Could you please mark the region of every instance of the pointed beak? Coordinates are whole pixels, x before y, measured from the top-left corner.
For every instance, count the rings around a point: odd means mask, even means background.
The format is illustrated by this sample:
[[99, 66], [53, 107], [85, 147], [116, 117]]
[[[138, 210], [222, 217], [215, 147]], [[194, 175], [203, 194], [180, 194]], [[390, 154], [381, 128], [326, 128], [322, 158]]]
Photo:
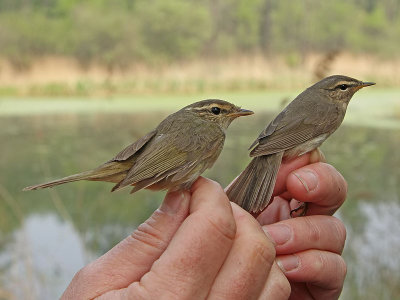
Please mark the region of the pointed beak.
[[371, 82], [363, 82], [360, 84], [360, 88], [361, 88], [365, 87], [374, 85], [377, 83]]
[[250, 110], [244, 109], [240, 109], [239, 111], [235, 112], [229, 114], [230, 117], [236, 117], [234, 118], [238, 117], [250, 115], [254, 114], [254, 112]]

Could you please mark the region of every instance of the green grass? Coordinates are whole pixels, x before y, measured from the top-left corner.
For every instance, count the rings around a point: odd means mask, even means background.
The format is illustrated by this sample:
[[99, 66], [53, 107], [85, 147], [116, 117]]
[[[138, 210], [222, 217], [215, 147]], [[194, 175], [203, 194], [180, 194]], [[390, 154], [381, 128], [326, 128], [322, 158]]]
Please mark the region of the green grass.
[[[244, 92], [189, 95], [163, 95], [99, 98], [4, 98], [0, 99], [0, 116], [33, 115], [47, 114], [116, 113], [127, 113], [155, 111], [175, 111], [195, 101], [210, 98], [218, 98], [225, 99], [243, 107], [254, 110], [256, 113], [262, 111], [278, 111], [289, 101], [295, 97], [298, 92], [288, 92], [268, 91], [266, 92]], [[373, 87], [361, 91], [355, 95], [349, 106], [345, 121], [346, 123], [367, 126], [390, 128], [400, 128], [400, 89], [381, 89]]]

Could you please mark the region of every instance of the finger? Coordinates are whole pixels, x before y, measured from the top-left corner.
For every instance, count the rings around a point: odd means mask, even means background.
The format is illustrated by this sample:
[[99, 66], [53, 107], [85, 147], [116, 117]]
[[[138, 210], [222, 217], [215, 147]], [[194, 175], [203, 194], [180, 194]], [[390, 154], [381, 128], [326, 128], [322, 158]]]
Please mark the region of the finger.
[[259, 296], [269, 276], [270, 270], [275, 260], [275, 251], [273, 243], [270, 241], [261, 228], [260, 224], [248, 213], [232, 202], [233, 213], [236, 223], [237, 229], [234, 242], [229, 254], [215, 280], [207, 299], [258, 299]]
[[324, 163], [316, 163], [301, 168], [290, 173], [288, 176], [286, 183], [287, 188], [292, 197], [302, 202], [311, 202], [308, 207], [307, 212], [308, 215], [323, 214], [331, 215], [342, 205], [345, 200], [347, 191], [347, 184], [343, 177], [335, 168], [328, 164]]
[[[289, 161], [282, 161], [280, 168], [277, 175], [277, 178], [273, 194], [273, 196], [279, 195], [283, 193], [285, 191], [286, 187], [286, 179], [289, 174], [293, 171], [306, 165], [310, 163], [311, 153], [307, 153], [294, 159]], [[224, 189], [227, 190], [232, 183], [236, 178]], [[315, 155], [311, 157], [314, 160], [318, 158]]]
[[290, 205], [289, 207], [290, 202], [280, 196], [279, 197], [275, 197], [271, 203], [268, 206], [257, 218], [258, 222], [262, 225], [266, 225], [276, 223], [282, 220], [290, 219], [291, 218], [290, 213]]
[[337, 299], [342, 289], [347, 270], [346, 264], [341, 256], [335, 253], [317, 250], [308, 250], [292, 255], [285, 255], [277, 257], [277, 263], [290, 281], [297, 282], [303, 282], [307, 283], [308, 292], [312, 295], [314, 299]]
[[315, 300], [308, 290], [307, 283], [299, 282], [290, 282], [291, 290], [291, 296], [290, 294], [289, 300]]
[[190, 214], [185, 220], [171, 241], [168, 247], [158, 260], [154, 263], [150, 271], [143, 276], [140, 281], [132, 284], [128, 287], [127, 292], [136, 298], [153, 299], [162, 298], [201, 299], [206, 297], [217, 274], [232, 247], [236, 231], [236, 226], [229, 200], [219, 184], [204, 178], [200, 178], [192, 185], [192, 196], [190, 206]]
[[286, 191], [286, 181], [289, 174], [294, 171], [309, 164], [310, 163], [310, 159], [311, 153], [307, 153], [303, 155], [291, 160], [287, 161], [283, 160], [277, 175], [277, 178], [273, 193], [273, 197], [281, 194]]
[[65, 292], [63, 296], [65, 300], [76, 294], [81, 298], [93, 298], [107, 291], [128, 286], [132, 282], [140, 279], [145, 273], [149, 271], [154, 261], [158, 259], [165, 250], [173, 236], [189, 212], [189, 208], [190, 192], [178, 192], [168, 193], [159, 209], [155, 211], [149, 219], [138, 227], [134, 232], [105, 254], [85, 267], [76, 274]]
[[286, 277], [282, 271], [277, 265], [275, 261], [270, 271], [270, 275], [265, 285], [259, 298], [259, 300], [265, 300], [269, 299], [280, 300], [280, 299], [284, 300], [288, 299], [291, 293], [291, 289], [290, 284]]
[[[321, 158], [319, 157], [314, 150], [313, 152], [307, 153], [294, 159], [287, 161], [283, 160], [278, 172], [276, 181], [272, 197], [273, 199], [264, 211], [259, 214], [254, 215], [261, 224], [270, 224], [278, 221], [284, 219], [290, 218], [290, 210], [289, 203], [283, 199], [291, 199], [292, 197], [287, 190], [286, 185], [287, 178], [291, 172], [303, 167], [310, 163], [310, 160], [314, 161]], [[280, 198], [274, 197], [278, 195], [280, 196]]]
[[294, 253], [309, 249], [316, 249], [329, 251], [340, 254], [343, 250], [346, 238], [346, 230], [344, 224], [338, 219], [334, 217], [316, 215], [318, 216], [310, 216], [285, 220], [278, 223], [263, 226], [263, 230], [268, 233], [274, 241], [276, 250], [278, 255]]

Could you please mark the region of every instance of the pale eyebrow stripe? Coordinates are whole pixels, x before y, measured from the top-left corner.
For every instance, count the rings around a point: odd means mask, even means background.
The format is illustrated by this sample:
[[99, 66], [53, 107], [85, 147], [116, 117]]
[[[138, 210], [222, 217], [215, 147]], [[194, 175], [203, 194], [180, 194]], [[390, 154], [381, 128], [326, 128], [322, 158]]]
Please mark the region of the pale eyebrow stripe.
[[355, 82], [341, 81], [337, 83], [337, 85], [346, 84], [347, 85], [351, 85], [352, 86], [356, 84]]
[[226, 109], [230, 108], [225, 105], [221, 105], [217, 103], [213, 103], [206, 106], [198, 107], [187, 108], [187, 110], [206, 110], [216, 106], [220, 108], [221, 109]]

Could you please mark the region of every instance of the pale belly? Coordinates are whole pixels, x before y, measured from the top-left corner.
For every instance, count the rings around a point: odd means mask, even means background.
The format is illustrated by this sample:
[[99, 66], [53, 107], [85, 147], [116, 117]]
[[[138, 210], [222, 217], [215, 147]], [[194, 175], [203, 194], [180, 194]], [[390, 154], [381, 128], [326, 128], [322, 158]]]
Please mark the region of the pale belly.
[[330, 135], [326, 133], [319, 136], [315, 138], [297, 146], [293, 148], [289, 149], [284, 152], [284, 158], [290, 159], [302, 155], [315, 149], [321, 145], [326, 139], [326, 138]]

